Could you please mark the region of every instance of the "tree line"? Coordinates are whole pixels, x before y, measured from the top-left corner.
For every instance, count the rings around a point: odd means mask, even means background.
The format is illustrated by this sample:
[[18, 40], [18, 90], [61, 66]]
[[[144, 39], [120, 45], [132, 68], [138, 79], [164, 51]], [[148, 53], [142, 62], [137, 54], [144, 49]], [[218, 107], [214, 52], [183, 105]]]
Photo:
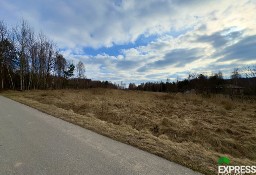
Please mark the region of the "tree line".
[[128, 89], [133, 90], [151, 91], [158, 92], [188, 92], [192, 90], [198, 93], [231, 93], [233, 89], [242, 89], [242, 93], [246, 95], [256, 95], [256, 65], [254, 66], [248, 66], [239, 69], [235, 68], [231, 74], [229, 79], [224, 79], [222, 73], [222, 72], [215, 73], [209, 76], [205, 75], [201, 73], [189, 73], [188, 77], [181, 81], [171, 82], [168, 78], [166, 82], [148, 82], [137, 85], [133, 84], [135, 83], [130, 83]]
[[[64, 57], [59, 51], [55, 43], [49, 39], [42, 33], [36, 34], [26, 21], [23, 20], [20, 25], [9, 29], [4, 21], [0, 21], [0, 90], [7, 89], [25, 90], [36, 89], [51, 89], [74, 88], [92, 88], [96, 87], [107, 88], [122, 88], [122, 85], [120, 86], [107, 81], [93, 81], [85, 77], [85, 67], [84, 63], [80, 61], [75, 65]], [[171, 82], [168, 80], [165, 82], [148, 82], [137, 85], [130, 83], [128, 89], [133, 90], [139, 90], [161, 92], [185, 92], [191, 90], [196, 90], [197, 92], [218, 93], [222, 91], [225, 87], [225, 85], [230, 84], [243, 87], [245, 94], [252, 95], [250, 94], [256, 95], [256, 66], [249, 66], [239, 69], [236, 68], [231, 74], [230, 79], [224, 79], [221, 71], [210, 76], [202, 74], [192, 73], [189, 74], [188, 78], [181, 81]]]
[[[38, 89], [46, 89], [75, 88], [100, 87], [107, 87], [118, 88], [109, 82], [90, 81], [92, 80], [85, 78], [85, 65], [80, 61], [75, 65], [69, 61], [61, 54], [60, 54], [56, 45], [53, 41], [49, 39], [42, 33], [36, 34], [24, 19], [19, 26], [8, 29], [4, 21], [0, 21], [0, 89], [16, 89], [23, 91], [23, 90]], [[75, 72], [76, 70], [76, 79], [74, 76]]]

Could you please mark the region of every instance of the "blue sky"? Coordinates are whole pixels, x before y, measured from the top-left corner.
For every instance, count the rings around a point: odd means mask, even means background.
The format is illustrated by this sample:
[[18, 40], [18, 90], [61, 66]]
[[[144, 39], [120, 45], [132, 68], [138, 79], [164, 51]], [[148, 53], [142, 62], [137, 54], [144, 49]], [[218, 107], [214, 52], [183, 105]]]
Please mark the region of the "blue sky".
[[42, 1], [36, 0], [24, 0], [20, 1], [14, 0], [1, 0], [0, 5], [0, 18], [13, 27], [24, 18], [38, 32], [42, 31], [51, 39], [56, 42], [61, 51], [66, 58], [75, 62], [82, 61], [86, 65], [86, 77], [99, 80], [108, 80], [119, 83], [126, 82], [165, 81], [168, 77], [172, 80], [181, 79], [187, 77], [189, 72], [194, 72], [210, 74], [216, 72], [221, 71], [227, 76], [232, 72], [233, 68], [256, 64], [256, 0], [210, 0], [206, 1], [200, 0], [148, 0], [144, 1], [134, 0], [78, 0], [74, 1], [68, 0], [46, 0]]

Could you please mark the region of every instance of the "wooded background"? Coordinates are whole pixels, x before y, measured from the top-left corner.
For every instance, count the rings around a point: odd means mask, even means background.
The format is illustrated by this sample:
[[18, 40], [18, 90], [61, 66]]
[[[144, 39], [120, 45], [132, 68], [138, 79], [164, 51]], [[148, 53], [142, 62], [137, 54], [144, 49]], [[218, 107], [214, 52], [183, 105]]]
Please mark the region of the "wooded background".
[[84, 63], [80, 61], [75, 65], [61, 54], [60, 54], [56, 44], [42, 33], [36, 34], [24, 19], [20, 24], [13, 28], [9, 29], [8, 28], [4, 21], [0, 21], [0, 90], [9, 89], [16, 90], [45, 89], [81, 88], [92, 88], [96, 87], [107, 88], [118, 88], [123, 89], [151, 91], [160, 92], [185, 92], [192, 89], [197, 92], [218, 93], [223, 93], [223, 89], [229, 85], [233, 85], [233, 88], [241, 88], [246, 95], [256, 95], [256, 66], [245, 66], [239, 69], [235, 68], [231, 74], [230, 79], [224, 79], [221, 71], [208, 76], [201, 73], [189, 73], [188, 78], [181, 81], [171, 82], [167, 79], [166, 82], [152, 82], [142, 83], [139, 85], [132, 83], [127, 87], [107, 81], [93, 81], [85, 77], [85, 67]]

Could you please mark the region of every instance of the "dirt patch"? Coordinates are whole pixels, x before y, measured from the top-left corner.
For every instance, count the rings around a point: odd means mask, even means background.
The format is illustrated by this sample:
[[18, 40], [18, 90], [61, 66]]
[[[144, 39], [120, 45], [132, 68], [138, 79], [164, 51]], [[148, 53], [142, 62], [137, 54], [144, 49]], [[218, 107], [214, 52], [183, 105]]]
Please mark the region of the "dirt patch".
[[145, 150], [181, 164], [206, 174], [216, 174], [217, 170], [217, 159], [221, 156], [226, 156], [230, 158], [233, 165], [256, 165], [256, 103], [251, 103], [244, 101], [234, 101], [223, 96], [217, 96], [205, 98], [194, 94], [172, 94], [102, 89], [90, 89], [86, 90], [70, 90], [38, 91], [16, 92], [8, 92], [4, 95], [67, 121], [71, 122], [115, 139], [138, 147]]

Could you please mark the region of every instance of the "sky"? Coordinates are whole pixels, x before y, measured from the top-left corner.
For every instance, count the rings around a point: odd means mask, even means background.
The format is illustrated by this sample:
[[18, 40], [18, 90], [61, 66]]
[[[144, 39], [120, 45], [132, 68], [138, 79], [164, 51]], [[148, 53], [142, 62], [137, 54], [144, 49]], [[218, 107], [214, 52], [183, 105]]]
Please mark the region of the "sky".
[[125, 82], [139, 83], [150, 81], [164, 81], [168, 78], [172, 81], [180, 80], [188, 77], [188, 73], [203, 73], [208, 75], [222, 71], [227, 78], [234, 68], [241, 68], [250, 65], [256, 65], [256, 0], [157, 0], [61, 0], [0, 0], [0, 20], [4, 20], [9, 25], [14, 26], [24, 18], [36, 31], [42, 32], [57, 44], [64, 57], [76, 63], [80, 60], [85, 64], [87, 77], [96, 80], [108, 80], [116, 83]]

